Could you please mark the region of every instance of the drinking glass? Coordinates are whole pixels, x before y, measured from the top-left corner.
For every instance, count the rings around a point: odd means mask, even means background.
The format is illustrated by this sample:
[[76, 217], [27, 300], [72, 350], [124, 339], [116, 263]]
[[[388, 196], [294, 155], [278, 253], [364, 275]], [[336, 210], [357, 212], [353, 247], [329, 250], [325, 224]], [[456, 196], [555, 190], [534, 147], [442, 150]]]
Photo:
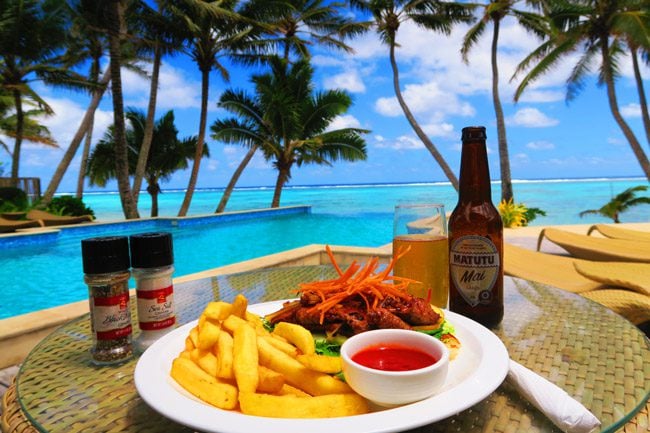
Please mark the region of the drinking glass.
[[398, 204], [395, 208], [393, 234], [393, 253], [395, 257], [402, 253], [395, 264], [393, 272], [395, 276], [410, 278], [419, 282], [409, 284], [408, 290], [412, 295], [429, 300], [432, 304], [442, 308], [447, 308], [449, 288], [449, 259], [446, 216], [443, 204]]

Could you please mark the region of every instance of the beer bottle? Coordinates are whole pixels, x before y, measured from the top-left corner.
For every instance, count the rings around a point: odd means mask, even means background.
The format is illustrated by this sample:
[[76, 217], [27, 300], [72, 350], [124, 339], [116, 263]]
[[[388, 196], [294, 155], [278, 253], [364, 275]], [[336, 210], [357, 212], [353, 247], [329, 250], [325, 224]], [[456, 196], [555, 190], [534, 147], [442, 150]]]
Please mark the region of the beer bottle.
[[462, 149], [459, 182], [459, 200], [450, 217], [448, 229], [450, 260], [450, 310], [470, 318], [488, 327], [493, 327], [499, 324], [503, 317], [503, 224], [499, 213], [492, 203], [490, 179], [486, 146], [486, 133], [484, 127], [467, 127], [462, 129]]

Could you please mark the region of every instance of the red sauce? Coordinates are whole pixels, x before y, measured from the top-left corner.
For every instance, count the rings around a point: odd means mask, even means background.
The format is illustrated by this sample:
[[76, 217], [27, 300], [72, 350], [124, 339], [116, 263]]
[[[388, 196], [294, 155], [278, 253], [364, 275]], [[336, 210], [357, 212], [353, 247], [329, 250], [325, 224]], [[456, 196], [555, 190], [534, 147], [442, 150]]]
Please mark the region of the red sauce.
[[414, 370], [424, 368], [434, 364], [439, 360], [424, 351], [397, 344], [381, 344], [368, 347], [354, 354], [351, 359], [359, 364], [370, 368], [387, 371], [403, 371]]

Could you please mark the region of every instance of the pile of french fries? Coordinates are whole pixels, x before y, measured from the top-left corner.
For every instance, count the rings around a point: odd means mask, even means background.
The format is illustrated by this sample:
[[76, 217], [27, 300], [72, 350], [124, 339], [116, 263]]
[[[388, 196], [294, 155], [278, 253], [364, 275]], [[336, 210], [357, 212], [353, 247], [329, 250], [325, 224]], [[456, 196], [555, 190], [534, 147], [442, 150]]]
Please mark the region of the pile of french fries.
[[238, 295], [232, 303], [220, 302], [210, 302], [200, 316], [197, 327], [192, 328], [185, 342], [185, 348], [172, 363], [171, 375], [180, 386], [199, 399], [220, 409], [237, 410], [249, 415], [283, 418], [321, 418], [349, 416], [368, 412], [368, 405], [365, 399], [352, 391], [347, 384], [332, 375], [341, 371], [341, 358], [316, 354], [313, 336], [308, 330], [298, 325], [283, 322], [276, 325], [272, 333], [266, 330], [260, 317], [247, 311], [248, 303], [244, 296]]

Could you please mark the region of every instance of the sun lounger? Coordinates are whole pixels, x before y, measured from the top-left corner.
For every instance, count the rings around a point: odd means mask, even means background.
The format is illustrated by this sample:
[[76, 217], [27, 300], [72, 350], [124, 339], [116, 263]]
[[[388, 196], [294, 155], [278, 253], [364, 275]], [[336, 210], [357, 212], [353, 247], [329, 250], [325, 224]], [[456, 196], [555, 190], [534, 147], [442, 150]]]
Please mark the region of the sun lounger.
[[[647, 294], [648, 288], [645, 284], [643, 278], [633, 273], [622, 275], [627, 265], [646, 267], [633, 269], [645, 275], [650, 271], [650, 264], [597, 262], [592, 262], [575, 258], [533, 251], [505, 243], [504, 248], [504, 274], [549, 285], [578, 294], [599, 303], [624, 317], [636, 325], [650, 321], [650, 298]], [[617, 269], [618, 278], [612, 278], [607, 281], [589, 278], [577, 270], [587, 270], [586, 274], [595, 267], [601, 267], [605, 269]]]
[[38, 227], [43, 227], [44, 223], [39, 220], [11, 220], [4, 218], [0, 217], [0, 233], [7, 233], [16, 231], [18, 229]]
[[590, 235], [593, 231], [597, 231], [607, 238], [620, 239], [624, 239], [636, 241], [645, 241], [650, 242], [650, 232], [635, 230], [611, 225], [597, 224], [591, 226], [588, 230], [587, 235]]
[[563, 248], [573, 256], [579, 258], [596, 261], [609, 261], [642, 262], [650, 263], [650, 246], [645, 242], [641, 242], [624, 239], [619, 239], [601, 238], [573, 233], [557, 229], [547, 228], [541, 231], [538, 238], [537, 249], [539, 252], [542, 242], [545, 238]]
[[590, 279], [577, 272], [574, 263], [581, 260], [559, 255], [537, 252], [504, 242], [504, 272], [508, 275], [547, 284], [575, 293], [580, 293], [598, 289], [604, 287], [602, 283]]
[[606, 285], [622, 287], [636, 291], [650, 297], [650, 264], [644, 263], [616, 262], [594, 262], [581, 260], [574, 262], [575, 270], [586, 278], [602, 283]]
[[45, 226], [50, 226], [65, 225], [76, 224], [86, 222], [92, 222], [94, 218], [90, 215], [76, 216], [61, 216], [50, 213], [42, 210], [33, 209], [28, 212], [26, 217], [31, 220], [41, 220]]

